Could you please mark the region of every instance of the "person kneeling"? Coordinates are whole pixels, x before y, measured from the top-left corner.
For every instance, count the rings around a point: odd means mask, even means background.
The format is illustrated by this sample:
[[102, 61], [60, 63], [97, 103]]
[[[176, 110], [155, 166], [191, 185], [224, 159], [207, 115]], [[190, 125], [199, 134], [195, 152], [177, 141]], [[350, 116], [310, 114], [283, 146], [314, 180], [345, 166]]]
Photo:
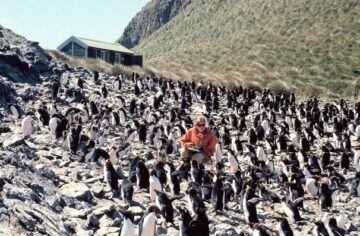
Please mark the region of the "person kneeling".
[[194, 126], [187, 131], [181, 140], [180, 143], [182, 150], [180, 150], [181, 158], [184, 160], [196, 160], [200, 165], [203, 161], [207, 162], [211, 161], [211, 156], [213, 156], [215, 151], [215, 147], [217, 142], [216, 136], [211, 132], [204, 116], [198, 116], [195, 121]]

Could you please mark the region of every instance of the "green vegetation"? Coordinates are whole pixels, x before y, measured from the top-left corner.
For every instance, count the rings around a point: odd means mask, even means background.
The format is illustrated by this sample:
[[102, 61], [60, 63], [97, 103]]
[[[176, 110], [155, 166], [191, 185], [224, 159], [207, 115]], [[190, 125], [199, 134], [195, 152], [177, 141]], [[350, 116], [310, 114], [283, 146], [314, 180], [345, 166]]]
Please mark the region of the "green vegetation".
[[143, 69], [137, 66], [127, 67], [129, 66], [117, 65], [113, 65], [99, 59], [86, 59], [74, 58], [56, 50], [48, 50], [47, 53], [48, 53], [54, 58], [58, 61], [62, 61], [66, 63], [70, 66], [75, 68], [78, 67], [82, 67], [87, 69], [90, 71], [96, 71], [112, 75], [117, 75], [123, 73], [130, 74], [135, 71], [136, 72], [141, 75], [145, 75], [146, 73]]
[[239, 84], [271, 87], [280, 90], [292, 90], [304, 95], [359, 96], [358, 92], [360, 76], [360, 1], [356, 0], [250, 0], [193, 0], [185, 9], [178, 13], [176, 17], [146, 38], [142, 39], [141, 44], [133, 49], [137, 52], [144, 55], [146, 68], [158, 75], [175, 79], [198, 80], [204, 80], [211, 81], [217, 84]]

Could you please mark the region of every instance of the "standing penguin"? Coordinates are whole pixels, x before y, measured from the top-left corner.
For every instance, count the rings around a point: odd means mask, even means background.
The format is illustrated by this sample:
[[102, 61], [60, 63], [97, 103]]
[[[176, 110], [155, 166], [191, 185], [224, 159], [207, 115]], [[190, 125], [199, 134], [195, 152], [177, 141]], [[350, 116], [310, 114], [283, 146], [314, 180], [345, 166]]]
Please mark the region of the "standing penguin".
[[289, 218], [294, 222], [296, 222], [302, 220], [302, 219], [299, 212], [299, 206], [302, 202], [304, 198], [302, 197], [295, 199], [297, 200], [291, 201], [289, 198], [287, 201], [286, 197], [283, 197], [282, 200], [282, 207], [284, 211], [284, 212], [287, 216]]
[[120, 190], [118, 180], [118, 175], [111, 162], [109, 159], [105, 159], [104, 172], [104, 179], [111, 189], [113, 193], [120, 194]]
[[315, 224], [315, 226], [312, 232], [314, 234], [312, 235], [319, 236], [329, 236], [329, 234], [323, 222], [321, 221], [317, 221], [313, 223]]
[[160, 209], [156, 206], [149, 206], [145, 212], [140, 222], [139, 223], [139, 227], [138, 236], [155, 236], [156, 234], [156, 215], [160, 213]]
[[350, 164], [350, 159], [349, 155], [345, 152], [343, 152], [341, 156], [340, 163], [340, 167], [343, 171], [345, 173], [349, 170]]
[[330, 218], [327, 226], [326, 227], [329, 233], [329, 235], [344, 236], [346, 232], [345, 230], [337, 226], [337, 222], [335, 218], [331, 217], [333, 218]]
[[59, 80], [54, 80], [54, 82], [52, 84], [52, 98], [54, 101], [57, 97], [59, 91], [60, 85], [60, 84]]
[[33, 113], [30, 112], [26, 114], [25, 118], [23, 118], [21, 125], [22, 125], [22, 129], [23, 137], [25, 137], [30, 136], [33, 132], [34, 134], [35, 128], [33, 122], [33, 117], [32, 119]]
[[121, 196], [126, 203], [130, 205], [132, 204], [133, 193], [134, 191], [132, 183], [127, 179], [129, 178], [124, 178], [124, 179], [119, 181], [119, 185], [121, 190]]
[[157, 196], [156, 191], [162, 191], [162, 186], [160, 182], [160, 181], [156, 175], [156, 171], [155, 170], [151, 170], [149, 179], [150, 187], [150, 197], [153, 202], [156, 200]]
[[286, 218], [282, 217], [278, 217], [280, 218], [276, 218], [278, 222], [277, 228], [280, 236], [294, 236], [293, 232], [289, 224], [289, 223]]
[[149, 172], [143, 161], [138, 161], [137, 164], [136, 169], [137, 185], [139, 189], [145, 189], [149, 188], [150, 184], [149, 180], [150, 176]]
[[210, 235], [209, 228], [209, 222], [208, 218], [206, 214], [206, 208], [204, 207], [200, 208], [198, 208], [195, 215], [190, 223], [190, 234], [188, 235], [195, 235], [208, 236]]
[[49, 126], [50, 116], [46, 109], [47, 108], [40, 108], [37, 110], [40, 116], [40, 118], [39, 118], [43, 125], [44, 126]]
[[202, 167], [200, 166], [196, 160], [192, 160], [191, 165], [191, 172], [190, 170], [192, 181], [196, 182], [200, 185], [201, 185], [203, 176], [204, 175], [204, 171]]
[[164, 192], [159, 191], [155, 189], [156, 190], [154, 190], [157, 196], [156, 203], [156, 204], [160, 210], [163, 218], [165, 219], [164, 223], [171, 223], [174, 225], [173, 219], [174, 217], [174, 211], [171, 200], [170, 200]]
[[243, 198], [242, 203], [243, 211], [244, 209], [245, 220], [248, 224], [251, 223], [259, 223], [259, 221], [257, 215], [256, 205], [258, 201], [258, 198], [256, 198], [253, 187], [247, 186]]
[[23, 112], [20, 107], [16, 104], [11, 104], [8, 106], [12, 114], [13, 115], [15, 120], [17, 120], [21, 118], [23, 114]]
[[147, 135], [147, 128], [145, 124], [141, 123], [137, 128], [137, 132], [139, 139], [139, 140], [141, 144], [145, 144]]
[[123, 220], [120, 227], [120, 236], [135, 236], [135, 227], [133, 221], [134, 223], [134, 215], [132, 212], [124, 210], [120, 210], [120, 214], [122, 215]]
[[178, 210], [180, 213], [179, 233], [179, 236], [188, 236], [192, 235], [190, 231], [190, 223], [192, 219], [190, 214], [187, 208], [186, 207], [176, 206]]
[[222, 211], [225, 206], [225, 194], [223, 181], [223, 177], [218, 174], [215, 178], [216, 178], [212, 191], [211, 198], [212, 202], [214, 206], [215, 211]]
[[179, 195], [180, 193], [180, 184], [178, 176], [172, 173], [176, 170], [175, 169], [174, 165], [170, 162], [168, 164], [167, 162], [164, 168], [165, 168], [168, 181], [168, 185], [170, 188], [173, 195]]
[[198, 193], [196, 189], [195, 188], [191, 188], [186, 191], [187, 196], [187, 200], [189, 207], [191, 211], [191, 215], [195, 215], [198, 209], [201, 208], [205, 208], [205, 205], [201, 197]]
[[103, 86], [101, 88], [101, 92], [104, 98], [106, 99], [108, 94], [107, 88], [106, 87], [104, 83]]
[[327, 210], [327, 209], [332, 207], [333, 205], [333, 193], [330, 189], [327, 183], [322, 183], [320, 184], [319, 193], [319, 203], [322, 210]]

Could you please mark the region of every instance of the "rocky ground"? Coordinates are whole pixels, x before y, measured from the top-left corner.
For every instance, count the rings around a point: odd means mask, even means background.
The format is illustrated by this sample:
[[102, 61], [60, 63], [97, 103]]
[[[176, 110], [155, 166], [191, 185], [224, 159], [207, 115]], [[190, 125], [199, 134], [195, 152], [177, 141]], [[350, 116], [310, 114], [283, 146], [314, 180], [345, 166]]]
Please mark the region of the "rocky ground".
[[[76, 161], [76, 156], [63, 149], [63, 140], [54, 138], [50, 133], [48, 127], [42, 125], [38, 118], [34, 120], [36, 131], [29, 137], [22, 137], [21, 120], [15, 120], [5, 105], [10, 102], [17, 103], [25, 112], [34, 111], [45, 104], [49, 109], [54, 102], [51, 96], [51, 82], [59, 77], [58, 71], [68, 75], [69, 81], [61, 85], [60, 93], [56, 102], [58, 111], [64, 114], [69, 107], [79, 107], [78, 97], [72, 96], [68, 91], [80, 91], [77, 85], [78, 78], [85, 80], [85, 86], [80, 95], [84, 100], [92, 100], [96, 96], [100, 106], [113, 107], [116, 112], [120, 106], [116, 96], [121, 95], [126, 101], [127, 110], [132, 99], [136, 99], [137, 103], [143, 102], [147, 107], [150, 102], [150, 97], [155, 95], [158, 90], [145, 89], [136, 97], [134, 93], [134, 82], [125, 75], [121, 91], [112, 90], [114, 78], [107, 75], [100, 74], [100, 85], [93, 82], [93, 74], [82, 68], [73, 69], [63, 64], [47, 61], [51, 73], [44, 75], [39, 72], [39, 83], [28, 83], [2, 74], [0, 85], [2, 106], [0, 110], [0, 235], [119, 235], [122, 219], [119, 209], [127, 208], [135, 214], [135, 223], [138, 223], [145, 210], [151, 203], [148, 192], [138, 190], [135, 186], [134, 203], [130, 206], [113, 195], [104, 180], [102, 164], [94, 162], [84, 163]], [[206, 203], [207, 212], [210, 222], [209, 226], [211, 235], [241, 235], [251, 231], [244, 218], [239, 201], [232, 201], [227, 204], [228, 208], [221, 213], [216, 213], [211, 203]], [[360, 235], [360, 198], [352, 197], [348, 200], [349, 191], [338, 191], [335, 206], [327, 214], [337, 218], [342, 212], [350, 219], [345, 228], [350, 235]], [[321, 220], [326, 213], [321, 210], [317, 201], [306, 194], [304, 204], [305, 211], [300, 211], [305, 223], [299, 224], [289, 221], [295, 235], [311, 235], [315, 220]], [[151, 169], [157, 158], [148, 160], [144, 157], [150, 152], [157, 157], [157, 146], [149, 143], [140, 144], [136, 137], [130, 144], [131, 148], [119, 161], [123, 174], [128, 175], [129, 161], [137, 156], [146, 159], [146, 165]], [[257, 206], [260, 223], [275, 231], [277, 222], [274, 216], [284, 213], [281, 204], [271, 204], [261, 201]], [[118, 147], [122, 145], [126, 138], [124, 125], [112, 126], [106, 141], [101, 147], [109, 152], [112, 146]], [[159, 219], [156, 231], [158, 235], [174, 235], [178, 234], [179, 212], [175, 210], [175, 225], [161, 225]], [[226, 107], [226, 96], [220, 96], [220, 111], [209, 113], [215, 124], [235, 111]], [[177, 108], [181, 105], [170, 96], [165, 96], [159, 110], [166, 114], [172, 108]], [[204, 101], [199, 100], [185, 110], [193, 118], [203, 112]], [[286, 196], [286, 189], [274, 179], [265, 187], [281, 196]], [[181, 182], [181, 195], [173, 201], [173, 205], [187, 205], [185, 193], [189, 182]], [[320, 147], [326, 140], [335, 145], [335, 138], [317, 139], [310, 153], [321, 155]], [[245, 151], [244, 155], [237, 155], [242, 170], [246, 169], [250, 162]], [[177, 168], [180, 163], [179, 154], [175, 152], [167, 157]], [[345, 186], [350, 187], [350, 180], [356, 172], [352, 162], [350, 169], [345, 175], [348, 180]], [[252, 118], [261, 111], [250, 108], [250, 114], [246, 119], [247, 126], [252, 126]], [[282, 153], [277, 153], [274, 157], [276, 170], [280, 170]], [[103, 84], [108, 88], [109, 94], [107, 98], [97, 94]], [[224, 149], [223, 155], [226, 175], [232, 175]], [[338, 166], [341, 154], [331, 154], [332, 165]], [[83, 123], [83, 134], [87, 136], [92, 122]], [[358, 149], [360, 144], [356, 137], [352, 137], [352, 150]], [[143, 120], [139, 114], [129, 115], [128, 124], [134, 119]], [[214, 165], [205, 165], [206, 170], [214, 172]], [[177, 140], [181, 137], [173, 130]], [[180, 94], [179, 88], [175, 88], [176, 93]], [[165, 119], [166, 124], [175, 127]], [[172, 193], [166, 192], [169, 197]], [[279, 123], [283, 120], [279, 118]]]

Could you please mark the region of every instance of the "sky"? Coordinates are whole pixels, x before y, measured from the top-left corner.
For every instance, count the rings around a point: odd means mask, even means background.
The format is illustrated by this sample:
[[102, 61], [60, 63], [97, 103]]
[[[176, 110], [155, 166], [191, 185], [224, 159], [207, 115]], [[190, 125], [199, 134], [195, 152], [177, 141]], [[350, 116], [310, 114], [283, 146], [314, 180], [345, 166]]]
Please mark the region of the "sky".
[[92, 39], [108, 42], [113, 42], [120, 37], [123, 31], [130, 21], [146, 4], [150, 0], [1, 0], [0, 23], [3, 27], [9, 28], [16, 33], [24, 36], [30, 40], [39, 42], [42, 47], [46, 49], [54, 49], [72, 35]]

